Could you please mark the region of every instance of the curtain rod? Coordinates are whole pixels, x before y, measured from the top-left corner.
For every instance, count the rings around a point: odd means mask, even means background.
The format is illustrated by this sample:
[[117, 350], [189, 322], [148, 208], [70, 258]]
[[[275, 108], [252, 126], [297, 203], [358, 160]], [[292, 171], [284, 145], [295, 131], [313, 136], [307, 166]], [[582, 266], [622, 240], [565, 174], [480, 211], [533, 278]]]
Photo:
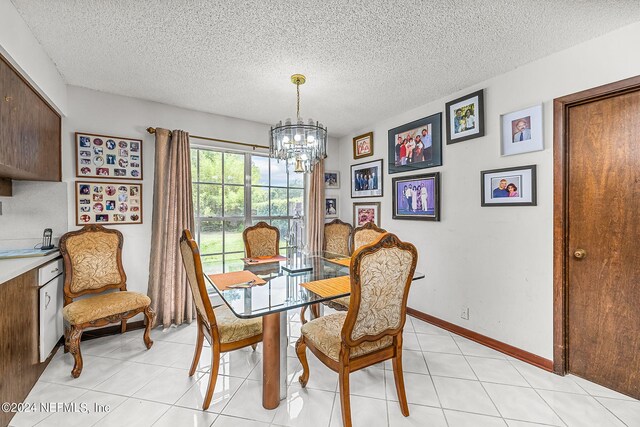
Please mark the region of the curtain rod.
[[[220, 139], [200, 136], [193, 135], [189, 135], [191, 138], [204, 140], [238, 145], [250, 147], [254, 150], [257, 148], [269, 149], [271, 147], [261, 145], [245, 143], [229, 140]], [[151, 134], [156, 134], [156, 128], [152, 127], [147, 127], [147, 132]], [[173, 133], [169, 130], [169, 137]]]

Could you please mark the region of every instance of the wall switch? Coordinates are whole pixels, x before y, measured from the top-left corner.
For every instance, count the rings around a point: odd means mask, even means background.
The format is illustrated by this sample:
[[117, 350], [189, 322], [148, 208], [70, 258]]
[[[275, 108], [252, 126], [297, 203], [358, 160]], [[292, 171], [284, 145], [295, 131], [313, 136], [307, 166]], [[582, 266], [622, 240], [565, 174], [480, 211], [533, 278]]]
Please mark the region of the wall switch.
[[465, 306], [463, 306], [461, 312], [461, 318], [467, 320], [469, 320], [469, 307]]

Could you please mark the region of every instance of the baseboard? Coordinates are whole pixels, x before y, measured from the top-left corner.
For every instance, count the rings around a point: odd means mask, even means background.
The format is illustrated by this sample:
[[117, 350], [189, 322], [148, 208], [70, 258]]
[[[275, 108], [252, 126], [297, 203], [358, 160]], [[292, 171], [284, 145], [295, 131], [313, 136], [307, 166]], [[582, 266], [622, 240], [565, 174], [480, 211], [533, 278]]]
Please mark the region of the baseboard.
[[[109, 326], [101, 328], [83, 331], [81, 341], [89, 340], [106, 336], [120, 334], [121, 332], [121, 326], [119, 322], [117, 325]], [[131, 331], [145, 328], [145, 323], [143, 319], [138, 321], [130, 322], [127, 323], [127, 331]]]
[[427, 314], [412, 308], [407, 308], [407, 314], [453, 333], [471, 340], [522, 361], [548, 371], [553, 372], [553, 361], [549, 360], [537, 355], [494, 339]]

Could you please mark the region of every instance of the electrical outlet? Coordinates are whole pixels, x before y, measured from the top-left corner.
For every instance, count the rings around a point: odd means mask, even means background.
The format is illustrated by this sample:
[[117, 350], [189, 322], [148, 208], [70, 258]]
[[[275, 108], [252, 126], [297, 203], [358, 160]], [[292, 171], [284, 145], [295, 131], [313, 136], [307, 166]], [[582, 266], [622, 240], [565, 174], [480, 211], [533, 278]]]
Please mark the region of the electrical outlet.
[[463, 306], [461, 312], [461, 318], [467, 320], [469, 320], [469, 307], [465, 306]]

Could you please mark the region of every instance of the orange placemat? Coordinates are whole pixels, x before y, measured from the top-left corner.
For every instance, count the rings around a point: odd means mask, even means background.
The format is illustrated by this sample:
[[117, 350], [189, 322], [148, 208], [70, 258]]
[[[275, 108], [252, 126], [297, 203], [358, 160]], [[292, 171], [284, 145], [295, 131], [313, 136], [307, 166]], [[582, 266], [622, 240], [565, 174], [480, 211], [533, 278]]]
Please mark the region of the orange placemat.
[[350, 267], [351, 259], [350, 257], [346, 257], [344, 258], [325, 258], [326, 261], [343, 266]]
[[208, 276], [220, 291], [227, 290], [228, 286], [255, 280], [254, 285], [262, 285], [267, 282], [257, 276], [253, 273], [249, 271], [244, 270], [241, 271], [217, 274], [213, 274]]
[[242, 258], [242, 259], [246, 265], [256, 265], [270, 263], [278, 262], [286, 260], [286, 257], [279, 255], [275, 256], [259, 257], [246, 258]]
[[302, 283], [300, 285], [324, 298], [347, 293], [350, 293], [350, 276], [344, 276]]

